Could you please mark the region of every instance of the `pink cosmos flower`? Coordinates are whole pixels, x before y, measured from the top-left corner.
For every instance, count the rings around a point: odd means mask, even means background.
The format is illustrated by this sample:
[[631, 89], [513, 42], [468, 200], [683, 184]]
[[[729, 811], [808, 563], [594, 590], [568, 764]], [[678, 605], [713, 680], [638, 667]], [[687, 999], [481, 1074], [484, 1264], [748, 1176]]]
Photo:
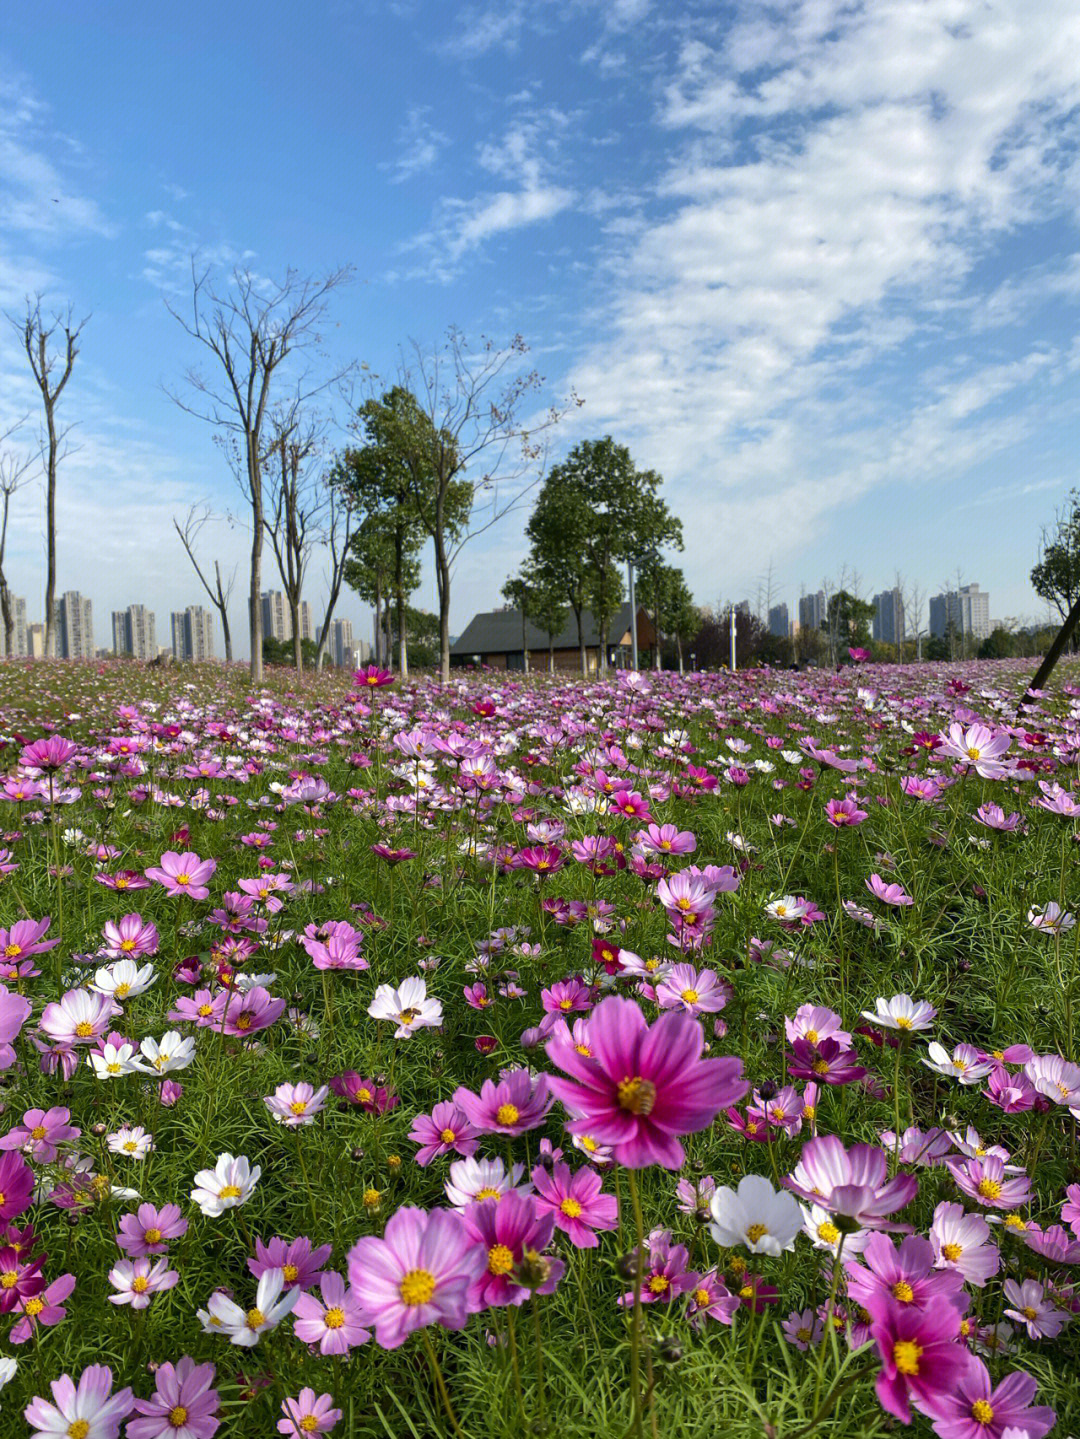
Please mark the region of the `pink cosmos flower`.
[[145, 1257], [132, 1260], [119, 1260], [108, 1273], [109, 1282], [117, 1292], [109, 1297], [109, 1302], [115, 1305], [130, 1305], [133, 1310], [146, 1309], [155, 1295], [174, 1287], [179, 1279], [179, 1272], [168, 1268], [168, 1259], [163, 1257], [155, 1260]]
[[313, 1124], [315, 1117], [325, 1106], [329, 1086], [323, 1085], [316, 1091], [309, 1082], [279, 1084], [272, 1096], [264, 1097], [264, 1102], [274, 1119], [287, 1127], [307, 1126]]
[[988, 1153], [984, 1158], [948, 1157], [944, 1161], [958, 1187], [966, 1194], [984, 1206], [1010, 1210], [1026, 1204], [1031, 1196], [1031, 1182], [1026, 1174], [1007, 1175], [1002, 1159]]
[[542, 990], [541, 995], [542, 1006], [546, 1013], [553, 1014], [588, 1011], [592, 1007], [593, 999], [592, 990], [577, 977], [557, 982], [551, 986]]
[[228, 995], [222, 1007], [219, 1027], [224, 1034], [235, 1037], [245, 1037], [267, 1028], [279, 1019], [286, 1006], [286, 998], [274, 998], [264, 987], [258, 985], [242, 993], [234, 992]]
[[22, 1149], [35, 1163], [50, 1163], [56, 1160], [59, 1146], [65, 1142], [79, 1137], [81, 1130], [69, 1124], [70, 1111], [63, 1107], [53, 1107], [48, 1110], [32, 1109], [25, 1112], [21, 1124], [17, 1125], [0, 1139], [0, 1150]]
[[[565, 1270], [564, 1261], [543, 1255], [543, 1251], [551, 1241], [555, 1221], [551, 1213], [540, 1214], [532, 1196], [514, 1190], [497, 1203], [483, 1202], [471, 1205], [463, 1214], [465, 1230], [484, 1259], [484, 1266], [470, 1285], [467, 1300], [471, 1312], [478, 1312], [490, 1306], [520, 1306], [530, 1297], [530, 1293], [549, 1294], [556, 1288]], [[527, 1259], [534, 1272], [529, 1278], [540, 1281], [534, 1286], [521, 1283], [521, 1267]]]
[[1038, 1387], [1034, 1378], [1022, 1370], [1009, 1373], [995, 1389], [985, 1365], [976, 1357], [965, 1364], [954, 1382], [925, 1402], [925, 1411], [934, 1422], [934, 1430], [940, 1439], [1004, 1439], [1006, 1431], [1027, 1435], [1029, 1439], [1041, 1439], [1055, 1425], [1056, 1412], [1047, 1406], [1031, 1406]]
[[864, 1078], [867, 1072], [859, 1063], [855, 1049], [841, 1047], [836, 1038], [827, 1038], [814, 1045], [805, 1039], [794, 1040], [788, 1071], [791, 1077], [804, 1079], [828, 1085], [838, 1085], [852, 1083]]
[[209, 894], [207, 883], [217, 869], [217, 861], [213, 859], [204, 860], [192, 852], [179, 853], [167, 850], [161, 857], [159, 866], [145, 870], [146, 877], [161, 884], [170, 897], [187, 895], [196, 901], [206, 899]]
[[421, 1146], [415, 1157], [415, 1162], [423, 1168], [435, 1158], [451, 1152], [467, 1157], [475, 1153], [478, 1146], [479, 1131], [474, 1127], [463, 1110], [452, 1102], [444, 1101], [435, 1105], [430, 1115], [416, 1115], [408, 1137]]
[[975, 819], [984, 826], [1002, 832], [1013, 832], [1021, 826], [1021, 815], [1017, 812], [1013, 812], [1006, 816], [1001, 806], [991, 803], [987, 803], [980, 806], [975, 813]]
[[543, 1125], [554, 1099], [549, 1095], [547, 1076], [541, 1075], [534, 1078], [527, 1068], [504, 1070], [497, 1084], [490, 1080], [484, 1082], [479, 1096], [462, 1085], [454, 1091], [453, 1101], [464, 1113], [478, 1133], [498, 1133], [514, 1136]]
[[409, 1205], [396, 1211], [389, 1220], [383, 1237], [363, 1236], [348, 1253], [348, 1277], [368, 1323], [374, 1321], [377, 1342], [381, 1348], [398, 1348], [413, 1331], [435, 1323], [450, 1329], [463, 1329], [469, 1314], [467, 1298], [470, 1287], [487, 1268], [485, 1252], [473, 1243], [460, 1214], [442, 1209], [426, 1211]]
[[868, 890], [884, 903], [897, 907], [909, 906], [914, 904], [913, 898], [907, 895], [901, 886], [897, 883], [886, 883], [879, 874], [873, 873], [865, 883]]
[[[333, 1399], [329, 1392], [316, 1396], [313, 1389], [304, 1387], [297, 1398], [286, 1398], [281, 1405], [285, 1417], [276, 1424], [278, 1432], [293, 1439], [309, 1439], [313, 1435], [320, 1435], [329, 1432], [341, 1419], [343, 1411], [333, 1407]], [[378, 685], [394, 682], [390, 676], [373, 682]]]
[[859, 808], [855, 799], [851, 795], [839, 800], [829, 800], [824, 808], [827, 821], [835, 828], [854, 826], [861, 824], [868, 816], [868, 812]]
[[[671, 1243], [672, 1237], [670, 1230], [655, 1230], [647, 1238], [642, 1268], [641, 1303], [648, 1304], [660, 1302], [669, 1303], [679, 1295], [694, 1289], [700, 1281], [701, 1275], [688, 1269], [688, 1251], [684, 1245]], [[619, 1297], [619, 1306], [629, 1306], [633, 1301], [633, 1289]]]
[[26, 768], [48, 771], [55, 771], [64, 767], [77, 753], [77, 746], [71, 741], [59, 735], [52, 735], [24, 745], [20, 755], [20, 764]]
[[8, 1151], [0, 1154], [0, 1221], [7, 1223], [29, 1207], [35, 1184], [33, 1171], [19, 1153]]
[[26, 1342], [34, 1336], [38, 1326], [54, 1326], [63, 1320], [67, 1313], [64, 1303], [70, 1296], [76, 1286], [76, 1277], [70, 1273], [61, 1276], [39, 1292], [21, 1299], [16, 1306], [20, 1315], [9, 1334], [10, 1342], [17, 1345]]
[[679, 831], [676, 825], [670, 824], [657, 825], [654, 822], [635, 836], [635, 841], [643, 851], [663, 855], [681, 855], [694, 852], [697, 846], [696, 838], [691, 831]]
[[714, 1269], [699, 1277], [692, 1291], [687, 1291], [689, 1301], [687, 1313], [692, 1325], [699, 1327], [707, 1317], [728, 1326], [732, 1324], [734, 1316], [741, 1304], [740, 1298], [729, 1291], [721, 1276]]
[[381, 1114], [397, 1106], [400, 1102], [399, 1097], [391, 1094], [385, 1087], [363, 1077], [351, 1069], [329, 1079], [329, 1088], [349, 1106], [361, 1108], [368, 1113]]
[[991, 1240], [990, 1226], [981, 1215], [967, 1213], [959, 1203], [943, 1201], [936, 1206], [929, 1237], [934, 1251], [936, 1267], [955, 1269], [966, 1282], [980, 1288], [997, 1272], [1000, 1264], [1000, 1253]]
[[290, 1242], [276, 1235], [266, 1246], [260, 1238], [255, 1239], [256, 1256], [247, 1260], [247, 1268], [258, 1281], [270, 1270], [281, 1269], [285, 1291], [298, 1287], [305, 1292], [313, 1287], [323, 1275], [322, 1267], [330, 1256], [333, 1247], [328, 1244], [313, 1248], [308, 1236], [299, 1236]]
[[1069, 1062], [1059, 1055], [1048, 1054], [1035, 1056], [1024, 1065], [1024, 1073], [1038, 1092], [1057, 1104], [1072, 1108], [1080, 1107], [1080, 1066]]
[[1006, 1113], [1024, 1112], [1033, 1108], [1038, 1097], [1034, 1086], [1024, 1073], [1012, 1074], [1002, 1065], [995, 1065], [987, 1082], [986, 1099]]
[[1012, 1280], [1006, 1280], [1003, 1287], [1005, 1296], [1011, 1306], [1004, 1310], [1005, 1315], [1026, 1327], [1029, 1336], [1033, 1341], [1045, 1337], [1054, 1337], [1069, 1323], [1072, 1316], [1068, 1311], [1054, 1304], [1043, 1285], [1032, 1279], [1028, 1279], [1019, 1284]]
[[974, 766], [976, 772], [983, 778], [1000, 779], [1007, 771], [1001, 760], [1011, 747], [1011, 738], [1002, 731], [995, 732], [983, 723], [972, 724], [966, 729], [958, 722], [953, 722], [941, 737], [942, 743], [937, 753], [942, 757], [954, 758]]
[[802, 1311], [792, 1311], [781, 1326], [785, 1339], [797, 1349], [804, 1352], [817, 1347], [824, 1335], [824, 1323], [822, 1317], [813, 1309], [808, 1308]]
[[794, 1019], [785, 1019], [785, 1031], [788, 1041], [792, 1043], [801, 1038], [814, 1045], [827, 1038], [832, 1038], [843, 1048], [851, 1047], [851, 1034], [842, 1028], [840, 1016], [830, 1009], [806, 1003], [797, 1009]]
[[31, 1431], [31, 1439], [51, 1439], [78, 1434], [84, 1439], [117, 1439], [122, 1421], [129, 1415], [134, 1405], [131, 1388], [126, 1387], [112, 1395], [113, 1377], [111, 1367], [94, 1364], [84, 1369], [76, 1386], [71, 1377], [65, 1374], [51, 1383], [54, 1404], [36, 1395], [23, 1412]]
[[877, 1344], [882, 1360], [882, 1370], [876, 1381], [876, 1391], [882, 1407], [906, 1424], [910, 1421], [909, 1401], [912, 1397], [923, 1407], [929, 1407], [939, 1394], [951, 1391], [972, 1359], [969, 1351], [958, 1342], [962, 1315], [953, 1305], [941, 1304], [922, 1310], [878, 1296], [869, 1308], [871, 1316], [870, 1335]]
[[359, 689], [375, 690], [393, 684], [395, 680], [393, 675], [374, 664], [369, 664], [354, 673], [353, 678], [353, 685]]
[[144, 1417], [129, 1419], [126, 1429], [127, 1439], [212, 1439], [222, 1422], [216, 1417], [220, 1397], [214, 1387], [215, 1367], [212, 1363], [197, 1364], [186, 1354], [175, 1365], [166, 1361], [155, 1370], [155, 1393], [147, 1400], [137, 1398], [133, 1401], [136, 1413]]
[[739, 1058], [701, 1059], [705, 1036], [699, 1023], [682, 1012], [667, 1012], [650, 1027], [636, 1002], [610, 995], [594, 1010], [589, 1023], [589, 1058], [556, 1033], [546, 1044], [548, 1058], [570, 1078], [552, 1077], [549, 1088], [574, 1117], [567, 1126], [570, 1134], [587, 1134], [600, 1144], [610, 1144], [616, 1161], [634, 1169], [656, 1163], [679, 1169], [685, 1158], [679, 1136], [707, 1128], [721, 1110], [743, 1098], [748, 1088]]
[[803, 1147], [799, 1161], [791, 1176], [784, 1181], [785, 1185], [812, 1204], [855, 1220], [862, 1228], [881, 1229], [896, 1227], [887, 1223], [887, 1217], [910, 1203], [918, 1191], [918, 1180], [913, 1176], [900, 1174], [888, 1180], [888, 1161], [882, 1149], [866, 1144], [856, 1144], [847, 1149], [836, 1135], [811, 1138]]
[[184, 1236], [188, 1228], [188, 1221], [182, 1216], [180, 1208], [174, 1204], [165, 1204], [159, 1209], [151, 1203], [142, 1203], [134, 1214], [126, 1214], [119, 1220], [119, 1231], [115, 1237], [118, 1247], [134, 1258], [167, 1253], [169, 1241]]
[[730, 986], [710, 968], [698, 970], [691, 964], [675, 964], [666, 973], [656, 986], [656, 1001], [662, 1009], [681, 1008], [691, 1015], [717, 1012], [725, 1007], [732, 993]]
[[930, 1241], [920, 1236], [911, 1235], [902, 1240], [898, 1248], [885, 1233], [873, 1232], [862, 1248], [862, 1261], [845, 1259], [848, 1295], [856, 1302], [871, 1310], [875, 1299], [886, 1298], [924, 1310], [941, 1303], [952, 1304], [962, 1316], [968, 1304], [963, 1276], [954, 1269], [934, 1267], [935, 1251]]
[[111, 997], [84, 989], [67, 991], [60, 1000], [46, 1005], [39, 1022], [40, 1029], [57, 1045], [63, 1047], [91, 1043], [106, 1033], [113, 1018], [123, 1012]]
[[1074, 1233], [1080, 1239], [1080, 1184], [1068, 1186], [1066, 1191], [1067, 1199], [1062, 1203], [1061, 1218], [1063, 1222], [1068, 1224]]
[[587, 1168], [572, 1172], [567, 1164], [558, 1162], [549, 1170], [539, 1164], [532, 1170], [532, 1181], [536, 1191], [536, 1209], [539, 1214], [551, 1213], [556, 1226], [567, 1234], [571, 1242], [579, 1249], [598, 1247], [597, 1231], [615, 1229], [618, 1223], [618, 1203], [615, 1196], [602, 1193], [602, 1177], [595, 1171]]
[[109, 921], [104, 925], [105, 952], [111, 958], [126, 958], [144, 954], [151, 955], [156, 954], [159, 944], [159, 934], [154, 924], [145, 920], [137, 912], [123, 916], [118, 922]]
[[50, 926], [51, 918], [47, 916], [40, 921], [28, 920], [19, 920], [8, 929], [0, 928], [0, 958], [10, 964], [15, 964], [31, 955], [44, 953], [56, 947], [61, 941], [57, 938], [46, 940], [43, 937]]
[[298, 1338], [310, 1346], [318, 1345], [321, 1355], [343, 1355], [370, 1339], [371, 1331], [362, 1325], [363, 1314], [356, 1296], [347, 1290], [343, 1278], [335, 1272], [324, 1272], [319, 1281], [321, 1299], [307, 1292], [301, 1294], [293, 1309], [294, 1329]]

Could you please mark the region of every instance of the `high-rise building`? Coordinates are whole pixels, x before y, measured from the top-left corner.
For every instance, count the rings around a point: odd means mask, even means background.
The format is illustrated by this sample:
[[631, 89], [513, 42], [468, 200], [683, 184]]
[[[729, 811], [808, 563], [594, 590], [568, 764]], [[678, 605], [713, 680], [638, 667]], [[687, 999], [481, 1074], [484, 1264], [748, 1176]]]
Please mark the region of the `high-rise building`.
[[60, 656], [67, 659], [93, 659], [95, 654], [93, 637], [92, 602], [77, 592], [65, 592], [59, 602], [59, 619], [58, 632]]
[[770, 635], [786, 638], [790, 635], [790, 624], [788, 607], [785, 602], [770, 608], [768, 612], [768, 627]]
[[353, 635], [353, 625], [346, 619], [334, 619], [330, 625], [327, 650], [330, 657], [335, 666], [342, 667], [351, 662], [346, 659], [346, 652], [351, 652], [354, 646]]
[[30, 658], [39, 659], [44, 658], [45, 652], [45, 627], [43, 623], [34, 623], [27, 626], [27, 653]]
[[931, 635], [942, 638], [946, 637], [951, 630], [958, 636], [969, 636], [980, 640], [990, 637], [989, 595], [974, 583], [952, 591], [946, 591], [929, 599], [929, 625]]
[[302, 600], [299, 607], [300, 631], [301, 639], [314, 642], [315, 638], [311, 609], [308, 601]]
[[281, 591], [262, 592], [261, 599], [263, 637], [284, 642], [292, 639], [292, 627], [291, 616], [286, 598]]
[[903, 599], [899, 588], [894, 588], [875, 595], [873, 601], [875, 609], [872, 625], [872, 636], [874, 640], [898, 646], [903, 640], [905, 633], [905, 616]]
[[[25, 598], [14, 595], [9, 590], [8, 595], [11, 607], [13, 623], [12, 646], [9, 658], [21, 658], [27, 656], [27, 611]], [[6, 634], [0, 641], [0, 654], [5, 653]]]
[[799, 603], [799, 624], [801, 630], [811, 629], [817, 631], [821, 629], [827, 618], [827, 607], [824, 591], [820, 590], [813, 594], [801, 596]]
[[172, 655], [177, 660], [188, 660], [196, 662], [205, 662], [214, 659], [214, 625], [213, 614], [203, 606], [190, 606], [184, 611], [171, 613]]
[[126, 611], [112, 612], [113, 651], [117, 654], [127, 654], [142, 660], [149, 660], [157, 657], [156, 628], [156, 615], [144, 605], [131, 605]]

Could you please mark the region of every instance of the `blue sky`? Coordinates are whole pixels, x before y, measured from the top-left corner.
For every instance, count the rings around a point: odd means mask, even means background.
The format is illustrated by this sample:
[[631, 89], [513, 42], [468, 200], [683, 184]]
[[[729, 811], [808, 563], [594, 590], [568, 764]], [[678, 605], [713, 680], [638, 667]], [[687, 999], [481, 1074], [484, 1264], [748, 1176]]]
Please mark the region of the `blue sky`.
[[[1027, 581], [1040, 530], [1076, 477], [1078, 405], [1080, 14], [1072, 0], [804, 0], [767, 6], [648, 0], [504, 0], [499, 5], [335, 0], [315, 6], [276, 3], [71, 5], [7, 6], [0, 44], [0, 307], [17, 312], [28, 290], [91, 316], [64, 406], [76, 448], [60, 472], [59, 583], [92, 595], [97, 643], [108, 643], [108, 611], [136, 601], [152, 604], [163, 636], [169, 610], [200, 598], [170, 525], [195, 500], [243, 513], [209, 432], [163, 394], [197, 357], [163, 301], [182, 297], [190, 254], [270, 275], [354, 265], [355, 280], [334, 298], [328, 350], [388, 376], [409, 339], [429, 346], [453, 323], [471, 337], [525, 335], [552, 401], [574, 389], [586, 403], [555, 433], [553, 459], [579, 439], [611, 433], [661, 474], [688, 536], [682, 563], [698, 601], [758, 596], [769, 576], [777, 600], [855, 572], [866, 593], [891, 584], [897, 571], [928, 594], [956, 575], [990, 589], [992, 616], [1041, 614]], [[521, 514], [466, 547], [455, 575], [452, 628], [491, 604], [524, 553]], [[44, 580], [41, 489], [32, 486], [14, 499], [8, 577], [38, 619]], [[27, 376], [7, 326], [0, 335], [0, 423], [32, 408]], [[243, 529], [221, 521], [205, 551], [240, 563], [233, 629], [243, 630]], [[417, 600], [434, 607], [430, 571]], [[338, 612], [367, 619], [354, 596]]]

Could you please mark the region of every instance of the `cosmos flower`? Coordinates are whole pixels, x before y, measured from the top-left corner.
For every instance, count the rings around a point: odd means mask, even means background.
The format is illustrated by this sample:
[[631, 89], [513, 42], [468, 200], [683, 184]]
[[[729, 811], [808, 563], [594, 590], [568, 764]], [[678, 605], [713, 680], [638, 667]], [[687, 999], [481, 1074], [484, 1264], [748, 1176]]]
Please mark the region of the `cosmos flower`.
[[191, 1198], [206, 1217], [217, 1218], [225, 1211], [247, 1203], [261, 1175], [261, 1166], [251, 1167], [246, 1157], [223, 1153], [218, 1157], [214, 1170], [201, 1170], [196, 1174]]
[[64, 1436], [76, 1436], [80, 1439], [117, 1439], [122, 1422], [132, 1410], [134, 1403], [131, 1388], [125, 1387], [112, 1394], [113, 1375], [110, 1366], [94, 1364], [82, 1370], [77, 1386], [67, 1373], [51, 1383], [53, 1404], [35, 1395], [23, 1413], [31, 1432], [31, 1439], [60, 1439]]
[[802, 1213], [796, 1198], [787, 1191], [775, 1191], [767, 1179], [758, 1174], [747, 1174], [739, 1182], [737, 1191], [725, 1186], [716, 1189], [709, 1206], [712, 1219], [709, 1228], [713, 1239], [723, 1247], [745, 1246], [751, 1253], [776, 1257], [794, 1246], [796, 1236], [802, 1226]]
[[406, 977], [396, 989], [388, 983], [377, 987], [374, 998], [367, 1011], [369, 1015], [378, 1020], [388, 1020], [396, 1025], [394, 1038], [407, 1039], [422, 1028], [439, 1026], [442, 1022], [442, 1006], [439, 1000], [427, 996], [426, 982], [421, 976]]

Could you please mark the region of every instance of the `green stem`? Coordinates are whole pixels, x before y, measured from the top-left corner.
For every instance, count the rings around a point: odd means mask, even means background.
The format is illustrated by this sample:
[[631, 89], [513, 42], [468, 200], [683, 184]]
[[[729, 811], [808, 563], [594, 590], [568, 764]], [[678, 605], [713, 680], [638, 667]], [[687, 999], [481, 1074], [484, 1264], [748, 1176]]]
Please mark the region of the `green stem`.
[[547, 1423], [546, 1416], [546, 1403], [543, 1364], [543, 1344], [538, 1297], [534, 1294], [531, 1303], [536, 1351], [536, 1371], [538, 1395], [539, 1421], [542, 1431], [546, 1432]]
[[464, 1439], [464, 1435], [454, 1412], [447, 1387], [432, 1344], [426, 1329], [422, 1329], [420, 1333], [431, 1369], [446, 1413], [454, 1434]]
[[640, 1382], [640, 1349], [642, 1314], [641, 1295], [644, 1259], [644, 1225], [636, 1172], [628, 1168], [627, 1175], [635, 1223], [636, 1241], [636, 1257], [633, 1287], [633, 1309], [631, 1330], [630, 1383], [632, 1410], [632, 1420], [631, 1431], [637, 1439], [643, 1439], [642, 1416], [642, 1400]]

